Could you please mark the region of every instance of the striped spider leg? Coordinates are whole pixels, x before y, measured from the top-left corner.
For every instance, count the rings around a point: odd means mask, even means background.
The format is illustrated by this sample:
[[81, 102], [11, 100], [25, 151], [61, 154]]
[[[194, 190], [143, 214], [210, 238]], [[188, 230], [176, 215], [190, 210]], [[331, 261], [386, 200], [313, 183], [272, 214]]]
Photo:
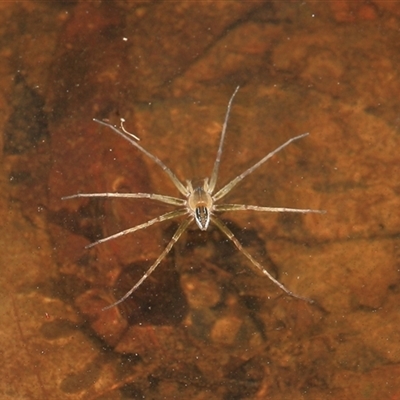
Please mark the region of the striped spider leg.
[[149, 276], [163, 260], [190, 224], [195, 221], [200, 230], [206, 231], [211, 221], [234, 244], [241, 253], [249, 259], [255, 270], [260, 271], [288, 295], [309, 302], [313, 301], [296, 294], [288, 289], [268, 272], [242, 245], [227, 226], [217, 217], [217, 213], [228, 211], [238, 211], [249, 210], [261, 212], [321, 213], [326, 213], [322, 210], [268, 207], [238, 204], [216, 204], [216, 202], [224, 197], [241, 181], [273, 156], [291, 143], [308, 135], [308, 133], [293, 137], [265, 156], [255, 164], [233, 179], [215, 193], [214, 192], [216, 186], [227, 126], [233, 100], [240, 87], [237, 87], [229, 101], [222, 130], [216, 157], [210, 178], [205, 178], [200, 186], [194, 187], [189, 179], [184, 186], [174, 173], [160, 159], [143, 148], [138, 142], [138, 138], [126, 131], [121, 122], [121, 130], [111, 124], [95, 119], [94, 121], [109, 128], [129, 142], [157, 164], [166, 174], [184, 198], [180, 198], [151, 193], [82, 193], [64, 197], [63, 200], [82, 197], [99, 198], [134, 198], [148, 199], [176, 206], [175, 210], [171, 211], [138, 225], [106, 237], [85, 247], [89, 248], [148, 227], [158, 223], [179, 217], [186, 216], [180, 224], [169, 242], [163, 251], [138, 282], [121, 298], [102, 310], [109, 309], [116, 306], [128, 298]]

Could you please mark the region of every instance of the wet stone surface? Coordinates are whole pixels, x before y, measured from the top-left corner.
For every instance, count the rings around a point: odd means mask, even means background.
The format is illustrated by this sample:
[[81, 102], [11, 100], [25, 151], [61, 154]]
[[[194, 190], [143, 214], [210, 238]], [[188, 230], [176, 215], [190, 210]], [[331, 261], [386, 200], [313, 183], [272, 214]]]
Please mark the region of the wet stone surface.
[[[1, 335], [3, 368], [0, 397], [6, 399], [268, 399], [393, 399], [399, 397], [399, 217], [398, 95], [400, 86], [398, 41], [399, 7], [394, 3], [374, 1], [367, 4], [345, 2], [328, 4], [227, 2], [194, 5], [190, 2], [122, 3], [3, 3], [0, 35], [2, 42], [0, 112], [2, 169], [0, 178], [2, 323]], [[225, 213], [222, 217], [246, 249], [289, 289], [316, 301], [312, 305], [286, 296], [264, 276], [256, 274], [248, 261], [215, 227], [202, 234], [192, 226], [143, 285], [119, 307], [101, 310], [125, 294], [159, 256], [178, 227], [178, 220], [160, 224], [85, 250], [88, 244], [168, 212], [172, 207], [145, 200], [79, 198], [61, 201], [62, 196], [92, 192], [156, 193], [178, 196], [177, 191], [160, 168], [113, 132], [92, 121], [92, 117], [118, 124], [122, 116], [129, 131], [139, 136], [143, 146], [164, 161], [182, 180], [210, 176], [229, 97], [237, 85], [241, 86], [232, 108], [217, 189], [290, 138], [309, 131], [311, 135], [293, 143], [236, 187], [225, 202], [280, 207], [326, 209], [325, 216], [247, 212]]]

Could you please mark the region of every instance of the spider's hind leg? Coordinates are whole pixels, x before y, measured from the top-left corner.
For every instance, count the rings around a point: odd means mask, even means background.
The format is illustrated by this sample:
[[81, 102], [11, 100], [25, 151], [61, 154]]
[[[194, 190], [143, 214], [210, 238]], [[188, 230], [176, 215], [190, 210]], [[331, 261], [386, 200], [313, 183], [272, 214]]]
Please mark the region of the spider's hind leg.
[[300, 299], [309, 303], [313, 303], [313, 300], [296, 294], [288, 289], [281, 283], [277, 279], [272, 276], [270, 272], [265, 269], [243, 246], [235, 236], [231, 230], [218, 218], [212, 215], [212, 221], [234, 244], [240, 252], [248, 258], [253, 266], [256, 267], [255, 272], [261, 272], [265, 275], [276, 285], [283, 291], [290, 296]]

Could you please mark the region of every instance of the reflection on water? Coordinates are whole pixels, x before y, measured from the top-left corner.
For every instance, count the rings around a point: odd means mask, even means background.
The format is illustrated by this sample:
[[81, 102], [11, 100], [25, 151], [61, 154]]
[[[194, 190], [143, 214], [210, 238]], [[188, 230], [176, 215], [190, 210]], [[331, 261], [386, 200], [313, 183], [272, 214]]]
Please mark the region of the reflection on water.
[[[0, 388], [10, 398], [128, 399], [133, 398], [285, 399], [290, 398], [395, 398], [399, 391], [398, 282], [398, 117], [396, 100], [399, 89], [397, 29], [400, 10], [397, 5], [343, 3], [327, 5], [264, 3], [220, 3], [213, 8], [185, 3], [74, 4], [10, 4], [4, 6], [3, 108], [2, 240], [3, 333], [6, 386]], [[119, 308], [100, 310], [123, 295], [161, 253], [178, 226], [167, 222], [85, 250], [87, 244], [170, 211], [171, 207], [140, 200], [80, 199], [61, 201], [62, 195], [111, 191], [179, 195], [162, 170], [123, 140], [94, 123], [92, 118], [127, 121], [127, 129], [140, 137], [142, 145], [166, 163], [182, 180], [210, 176], [229, 96], [238, 83], [242, 86], [233, 105], [217, 190], [289, 138], [310, 131], [310, 135], [284, 149], [235, 188], [225, 202], [277, 207], [327, 209], [327, 215], [272, 214], [251, 212], [226, 213], [223, 218], [248, 251], [292, 291], [315, 300], [313, 305], [286, 296], [266, 278], [254, 274], [246, 258], [215, 228], [201, 233], [193, 225], [144, 284]]]

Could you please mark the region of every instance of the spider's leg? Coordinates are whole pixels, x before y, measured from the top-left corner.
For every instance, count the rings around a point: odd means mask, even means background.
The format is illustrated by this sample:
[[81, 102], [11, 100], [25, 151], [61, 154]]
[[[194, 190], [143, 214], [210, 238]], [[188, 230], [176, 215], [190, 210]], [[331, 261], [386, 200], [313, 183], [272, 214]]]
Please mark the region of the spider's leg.
[[223, 147], [226, 131], [228, 121], [232, 103], [235, 96], [239, 89], [239, 86], [237, 86], [234, 92], [229, 101], [222, 130], [221, 135], [220, 141], [215, 162], [214, 163], [213, 170], [210, 178], [209, 187], [209, 193], [212, 193], [214, 190], [217, 182], [218, 174], [219, 167], [222, 154]]
[[158, 201], [163, 203], [182, 206], [186, 204], [186, 201], [182, 199], [169, 196], [150, 193], [78, 193], [78, 194], [67, 196], [62, 197], [62, 200], [77, 198], [86, 198], [90, 197], [105, 198], [143, 198]]
[[220, 199], [229, 193], [233, 188], [235, 186], [243, 179], [250, 174], [264, 163], [274, 155], [294, 141], [304, 137], [310, 133], [304, 133], [304, 134], [294, 137], [290, 139], [273, 151], [268, 154], [255, 164], [242, 173], [232, 180], [222, 188], [213, 196], [213, 200], [216, 201]]
[[121, 298], [117, 301], [106, 307], [102, 309], [105, 310], [109, 309], [119, 304], [128, 298], [147, 278], [156, 268], [165, 257], [170, 251], [174, 245], [193, 220], [193, 216], [189, 218], [182, 221], [177, 230], [166, 247], [157, 259], [137, 283]]
[[163, 163], [160, 159], [149, 152], [140, 145], [129, 135], [120, 130], [111, 124], [102, 121], [94, 118], [93, 120], [98, 123], [110, 128], [119, 135], [129, 142], [152, 160], [162, 168], [162, 170], [166, 172], [172, 182], [180, 192], [183, 196], [187, 197], [189, 193], [185, 186], [181, 183], [174, 173]]
[[245, 255], [251, 262], [255, 267], [265, 275], [283, 291], [289, 295], [296, 298], [303, 300], [310, 303], [313, 303], [313, 300], [296, 294], [288, 289], [281, 283], [276, 279], [259, 263], [252, 257], [250, 253], [245, 250], [241, 244], [228, 227], [218, 218], [212, 215], [211, 219], [214, 224], [231, 240], [241, 253]]
[[276, 207], [266, 207], [250, 205], [234, 204], [223, 204], [219, 205], [214, 205], [214, 210], [219, 212], [232, 211], [241, 211], [248, 210], [266, 212], [282, 212], [303, 213], [314, 213], [325, 214], [326, 212], [325, 210], [303, 209], [288, 208]]
[[89, 248], [94, 246], [105, 242], [134, 232], [139, 230], [144, 229], [154, 224], [175, 218], [179, 217], [183, 215], [187, 214], [187, 210], [186, 208], [180, 209], [172, 211], [157, 217], [148, 221], [144, 223], [119, 232], [110, 236], [103, 238], [84, 247]]

